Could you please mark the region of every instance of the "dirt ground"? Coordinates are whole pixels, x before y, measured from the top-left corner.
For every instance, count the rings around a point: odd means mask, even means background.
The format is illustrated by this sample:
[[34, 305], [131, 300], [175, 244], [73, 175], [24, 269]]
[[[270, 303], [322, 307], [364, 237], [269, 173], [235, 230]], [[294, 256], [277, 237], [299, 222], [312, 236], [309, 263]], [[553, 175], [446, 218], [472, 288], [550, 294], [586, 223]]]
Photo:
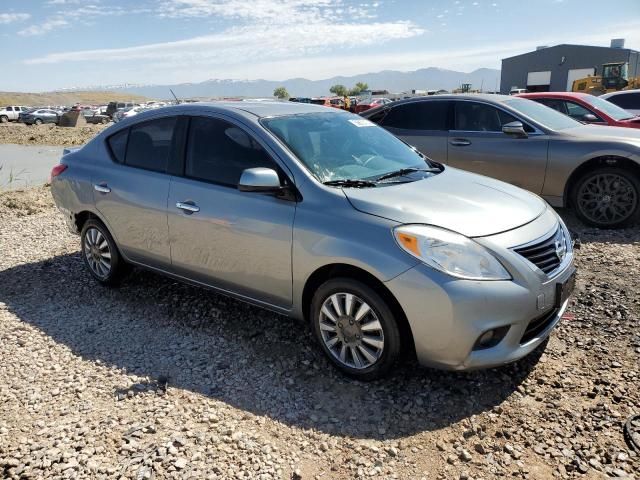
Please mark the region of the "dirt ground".
[[24, 124], [12, 123], [0, 124], [0, 144], [39, 145], [49, 145], [72, 146], [83, 145], [92, 138], [106, 126], [104, 125], [93, 125], [89, 124], [81, 127], [61, 127], [51, 124], [36, 125], [28, 126]]
[[623, 440], [623, 425], [628, 416], [640, 413], [640, 228], [608, 232], [585, 228], [566, 212], [561, 213], [582, 238], [582, 249], [577, 252], [578, 284], [569, 311], [544, 348], [508, 367], [467, 373], [450, 373], [421, 368], [410, 362], [401, 365], [390, 378], [366, 384], [343, 378], [330, 367], [305, 325], [199, 288], [184, 285], [148, 272], [134, 271], [119, 289], [100, 288], [84, 269], [78, 250], [78, 238], [68, 233], [46, 187], [0, 194], [0, 450], [0, 478], [305, 478], [491, 479], [496, 478], [639, 478], [640, 458]]

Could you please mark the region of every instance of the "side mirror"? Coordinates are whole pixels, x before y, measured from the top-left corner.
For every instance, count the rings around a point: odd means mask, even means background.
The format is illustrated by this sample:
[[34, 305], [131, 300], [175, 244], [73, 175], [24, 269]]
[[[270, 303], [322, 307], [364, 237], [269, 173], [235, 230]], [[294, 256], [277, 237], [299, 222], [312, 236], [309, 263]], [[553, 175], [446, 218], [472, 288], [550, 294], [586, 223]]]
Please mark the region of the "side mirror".
[[275, 193], [279, 192], [282, 188], [278, 174], [275, 170], [268, 168], [250, 168], [243, 171], [238, 184], [238, 190], [245, 192], [252, 192]]
[[594, 115], [590, 113], [583, 115], [581, 120], [584, 122], [589, 123], [598, 122], [598, 118]]
[[513, 135], [522, 138], [527, 138], [528, 134], [525, 132], [523, 124], [519, 121], [514, 121], [506, 124], [502, 126], [502, 133], [509, 135]]

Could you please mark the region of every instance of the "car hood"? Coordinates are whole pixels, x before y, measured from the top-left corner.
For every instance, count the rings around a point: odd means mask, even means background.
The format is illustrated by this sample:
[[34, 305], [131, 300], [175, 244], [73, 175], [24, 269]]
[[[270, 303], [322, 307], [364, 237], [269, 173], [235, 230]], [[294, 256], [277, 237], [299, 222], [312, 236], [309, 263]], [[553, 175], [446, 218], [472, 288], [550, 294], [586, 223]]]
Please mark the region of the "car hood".
[[623, 127], [608, 126], [588, 125], [582, 125], [569, 129], [560, 131], [570, 136], [588, 139], [617, 140], [628, 140], [634, 143], [640, 143], [640, 132], [634, 129]]
[[517, 187], [486, 177], [447, 167], [444, 172], [418, 181], [381, 187], [360, 189], [348, 188], [342, 189], [355, 209], [365, 213], [382, 217], [402, 223], [419, 223], [437, 226], [457, 232], [470, 237], [486, 236], [510, 230], [531, 222], [546, 210], [546, 203], [539, 197]]

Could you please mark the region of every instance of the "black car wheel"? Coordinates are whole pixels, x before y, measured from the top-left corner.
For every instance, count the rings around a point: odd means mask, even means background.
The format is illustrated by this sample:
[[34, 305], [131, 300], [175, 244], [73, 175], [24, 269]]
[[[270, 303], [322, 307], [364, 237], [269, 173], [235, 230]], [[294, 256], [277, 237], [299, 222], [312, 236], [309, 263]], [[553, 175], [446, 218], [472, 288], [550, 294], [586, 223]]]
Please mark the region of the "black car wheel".
[[104, 285], [111, 286], [117, 285], [120, 281], [129, 271], [129, 267], [122, 258], [115, 242], [108, 230], [99, 220], [93, 219], [89, 219], [84, 225], [81, 232], [81, 237], [82, 257], [85, 264], [92, 276], [99, 282]]
[[336, 278], [326, 282], [318, 288], [312, 300], [310, 314], [313, 330], [322, 349], [334, 365], [345, 374], [357, 379], [367, 381], [382, 377], [389, 372], [398, 359], [400, 352], [401, 340], [399, 328], [392, 311], [387, 304], [373, 289], [358, 281], [348, 278]]
[[36, 125], [40, 125], [44, 122], [41, 119], [37, 118], [36, 120], [35, 118], [34, 124]]
[[640, 179], [631, 171], [623, 168], [613, 167], [604, 167], [586, 172], [576, 181], [572, 193], [572, 203], [578, 216], [587, 224], [601, 228], [619, 228], [632, 224], [640, 218]]
[[7, 116], [3, 115], [1, 116], [0, 117], [0, 123], [7, 123], [9, 119], [8, 118]]

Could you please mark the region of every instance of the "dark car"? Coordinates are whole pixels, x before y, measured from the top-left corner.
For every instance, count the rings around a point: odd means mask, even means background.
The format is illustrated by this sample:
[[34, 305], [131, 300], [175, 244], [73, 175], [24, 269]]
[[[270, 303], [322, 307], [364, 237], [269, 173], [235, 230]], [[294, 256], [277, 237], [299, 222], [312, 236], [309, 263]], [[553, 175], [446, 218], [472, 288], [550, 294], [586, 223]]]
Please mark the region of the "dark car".
[[20, 121], [28, 125], [40, 125], [45, 123], [49, 123], [58, 124], [60, 117], [56, 111], [48, 109], [37, 109], [21, 116]]

